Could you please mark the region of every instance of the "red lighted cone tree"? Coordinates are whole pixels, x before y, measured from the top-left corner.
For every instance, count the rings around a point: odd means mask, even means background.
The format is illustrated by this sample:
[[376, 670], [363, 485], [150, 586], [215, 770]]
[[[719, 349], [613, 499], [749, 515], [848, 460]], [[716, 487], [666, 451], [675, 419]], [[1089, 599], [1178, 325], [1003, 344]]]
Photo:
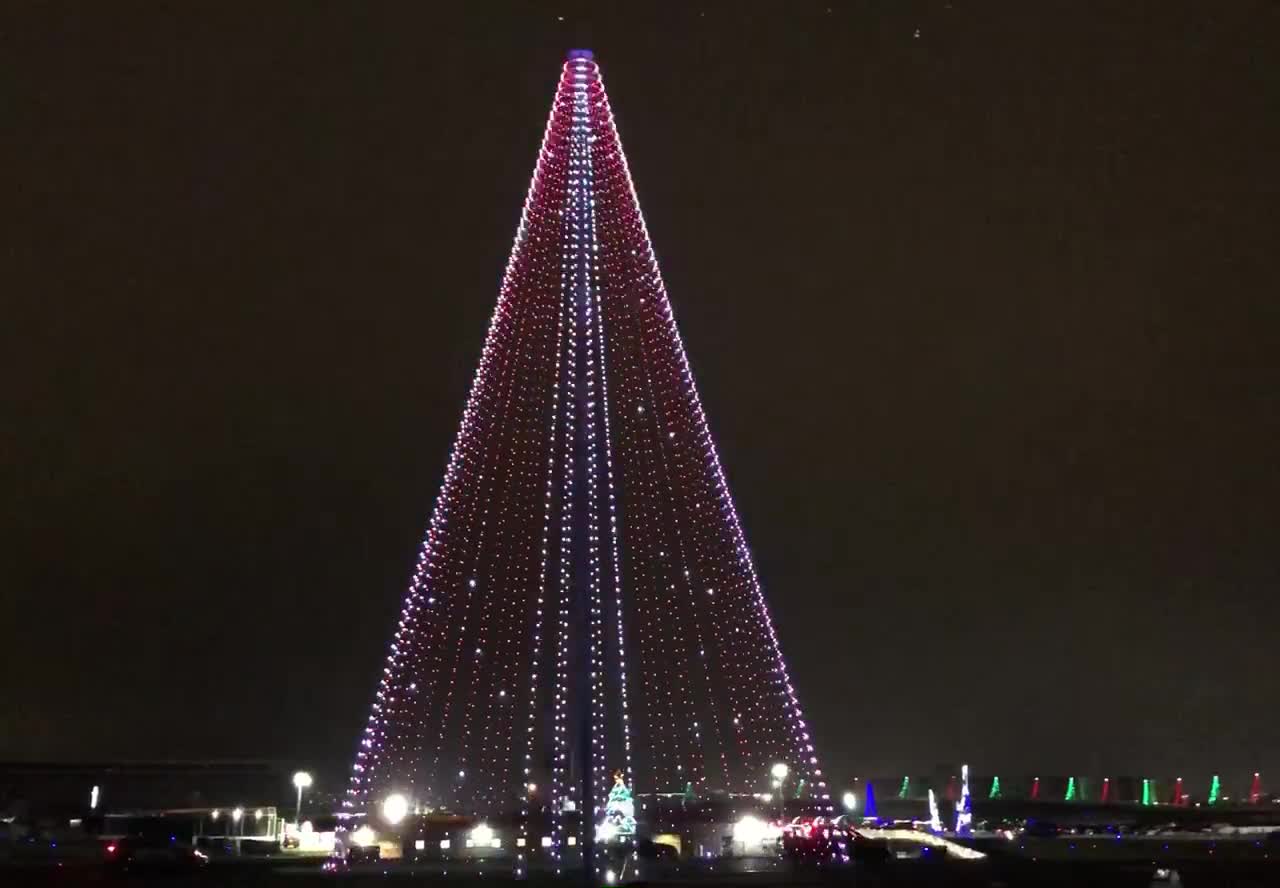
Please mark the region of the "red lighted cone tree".
[[767, 792], [771, 765], [788, 764], [788, 795], [802, 786], [819, 802], [828, 798], [822, 771], [774, 630], [674, 319], [598, 68], [590, 53], [578, 50], [564, 64], [520, 224], [444, 480], [390, 645], [353, 768], [346, 804], [352, 810], [374, 809], [388, 793], [402, 793], [411, 804], [481, 813], [546, 811], [556, 818], [555, 848], [568, 837], [559, 817], [565, 798], [602, 810], [615, 767], [635, 792], [723, 789]]

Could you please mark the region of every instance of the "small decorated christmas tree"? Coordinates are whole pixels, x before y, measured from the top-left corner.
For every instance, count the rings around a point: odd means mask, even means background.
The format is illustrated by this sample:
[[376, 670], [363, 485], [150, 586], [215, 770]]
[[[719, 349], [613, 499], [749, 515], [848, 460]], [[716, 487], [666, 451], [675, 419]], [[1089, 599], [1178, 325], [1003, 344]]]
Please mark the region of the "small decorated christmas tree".
[[631, 791], [626, 784], [622, 771], [616, 769], [613, 774], [614, 784], [610, 791], [606, 802], [604, 819], [597, 831], [597, 838], [606, 842], [617, 837], [633, 837], [636, 831], [635, 806]]

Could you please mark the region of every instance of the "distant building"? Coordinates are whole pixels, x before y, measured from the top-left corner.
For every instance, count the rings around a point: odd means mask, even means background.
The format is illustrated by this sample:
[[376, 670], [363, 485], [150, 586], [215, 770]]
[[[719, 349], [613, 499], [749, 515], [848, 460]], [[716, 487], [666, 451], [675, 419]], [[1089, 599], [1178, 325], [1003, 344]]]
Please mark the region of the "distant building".
[[0, 762], [0, 814], [8, 816], [32, 816], [43, 814], [79, 816], [91, 813], [91, 804], [96, 803], [95, 814], [139, 810], [226, 807], [254, 804], [280, 805], [290, 810], [294, 799], [289, 769], [277, 763], [262, 761], [208, 761], [134, 762]]

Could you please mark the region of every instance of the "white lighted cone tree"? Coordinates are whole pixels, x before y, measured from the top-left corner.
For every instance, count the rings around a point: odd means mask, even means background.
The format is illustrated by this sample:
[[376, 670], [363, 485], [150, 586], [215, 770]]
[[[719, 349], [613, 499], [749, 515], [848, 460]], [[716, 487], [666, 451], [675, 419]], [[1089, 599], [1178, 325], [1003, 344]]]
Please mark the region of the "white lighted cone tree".
[[[767, 791], [771, 764], [781, 762], [819, 800], [827, 794], [811, 734], [792, 686], [674, 321], [597, 65], [588, 52], [577, 51], [565, 62], [516, 238], [454, 448], [360, 742], [346, 805], [370, 811], [389, 793], [401, 793], [413, 803], [478, 813], [560, 809], [587, 791], [601, 811], [617, 768], [634, 791]], [[554, 830], [556, 847], [566, 838], [563, 823]]]

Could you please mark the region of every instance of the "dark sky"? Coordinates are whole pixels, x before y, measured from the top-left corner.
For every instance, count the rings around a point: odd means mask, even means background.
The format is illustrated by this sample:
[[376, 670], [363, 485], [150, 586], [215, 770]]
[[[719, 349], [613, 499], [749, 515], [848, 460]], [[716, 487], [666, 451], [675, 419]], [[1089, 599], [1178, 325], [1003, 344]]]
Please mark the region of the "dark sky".
[[703, 4], [9, 3], [0, 17], [4, 202], [0, 281], [0, 758], [256, 756], [340, 767], [349, 756], [439, 482], [505, 262], [565, 49], [586, 44], [597, 52], [678, 319], [800, 693], [834, 775], [916, 772], [964, 758], [982, 772], [1202, 774], [1280, 773], [1280, 299], [1280, 6], [1274, 3], [825, 2]]

